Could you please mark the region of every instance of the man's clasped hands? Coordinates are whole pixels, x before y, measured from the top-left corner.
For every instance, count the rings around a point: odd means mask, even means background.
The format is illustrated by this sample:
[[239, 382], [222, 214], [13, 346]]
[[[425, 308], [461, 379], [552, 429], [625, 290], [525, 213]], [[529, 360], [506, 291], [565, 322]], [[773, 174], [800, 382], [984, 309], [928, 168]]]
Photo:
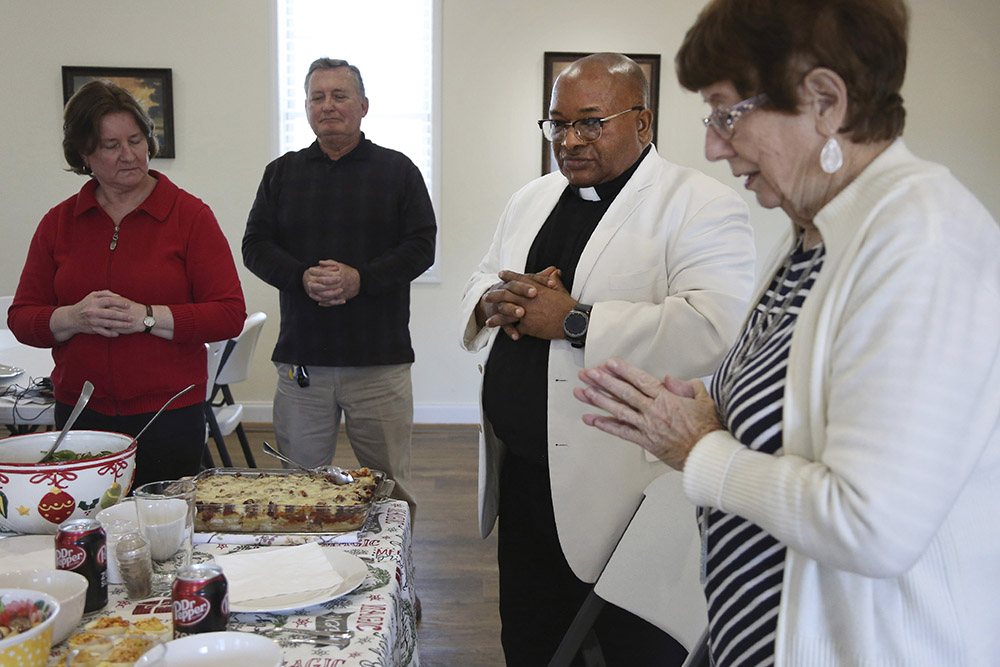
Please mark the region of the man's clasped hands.
[[537, 273], [524, 274], [509, 270], [503, 270], [498, 273], [500, 280], [481, 297], [477, 314], [479, 326], [500, 327], [512, 340], [519, 340], [521, 336], [528, 335], [547, 340], [564, 339], [563, 321], [568, 313], [579, 302], [571, 296], [561, 280], [562, 272], [553, 265]]

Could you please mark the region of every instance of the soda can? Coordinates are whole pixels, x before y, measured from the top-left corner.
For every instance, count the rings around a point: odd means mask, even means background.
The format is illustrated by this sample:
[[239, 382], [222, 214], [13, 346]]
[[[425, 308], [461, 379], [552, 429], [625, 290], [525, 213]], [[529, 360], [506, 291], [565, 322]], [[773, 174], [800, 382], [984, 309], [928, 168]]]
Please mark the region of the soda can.
[[60, 525], [55, 539], [56, 561], [57, 569], [74, 571], [84, 576], [89, 581], [85, 599], [84, 612], [88, 613], [104, 608], [108, 602], [107, 553], [107, 542], [106, 533], [98, 520], [85, 518], [65, 522]]
[[212, 563], [191, 564], [177, 571], [172, 587], [172, 602], [174, 638], [200, 633], [226, 631], [229, 611], [228, 594], [228, 583], [220, 566]]

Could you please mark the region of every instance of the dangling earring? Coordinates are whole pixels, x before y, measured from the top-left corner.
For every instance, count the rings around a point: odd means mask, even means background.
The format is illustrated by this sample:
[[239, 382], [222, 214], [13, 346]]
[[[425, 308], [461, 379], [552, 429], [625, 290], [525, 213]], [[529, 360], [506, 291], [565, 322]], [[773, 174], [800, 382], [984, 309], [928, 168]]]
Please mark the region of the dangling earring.
[[832, 135], [822, 149], [820, 157], [820, 163], [821, 167], [825, 173], [830, 174], [836, 173], [843, 165], [843, 154], [840, 145]]

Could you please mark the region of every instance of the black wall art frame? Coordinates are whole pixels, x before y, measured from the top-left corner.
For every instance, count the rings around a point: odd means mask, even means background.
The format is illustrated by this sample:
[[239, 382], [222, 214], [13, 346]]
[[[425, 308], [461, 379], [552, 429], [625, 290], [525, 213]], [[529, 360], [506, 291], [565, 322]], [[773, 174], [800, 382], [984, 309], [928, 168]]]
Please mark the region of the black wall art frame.
[[62, 66], [62, 73], [64, 105], [80, 87], [92, 80], [107, 80], [128, 90], [140, 103], [152, 117], [159, 146], [159, 158], [175, 158], [172, 87], [172, 70], [168, 68], [134, 68], [87, 66]]

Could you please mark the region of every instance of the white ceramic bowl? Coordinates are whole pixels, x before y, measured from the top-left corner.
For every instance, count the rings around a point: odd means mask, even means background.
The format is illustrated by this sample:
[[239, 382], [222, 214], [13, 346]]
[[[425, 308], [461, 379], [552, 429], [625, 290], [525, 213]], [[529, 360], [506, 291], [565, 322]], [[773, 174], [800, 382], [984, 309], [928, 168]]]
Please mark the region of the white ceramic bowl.
[[116, 504], [101, 510], [95, 517], [103, 524], [118, 521], [126, 521], [132, 523], [136, 530], [138, 530], [138, 520], [136, 508], [134, 501], [130, 498]]
[[11, 437], [0, 441], [0, 524], [8, 529], [27, 534], [56, 534], [59, 524], [67, 520], [95, 516], [97, 512], [118, 502], [130, 489], [134, 475], [136, 446], [129, 435], [93, 431], [70, 431], [58, 451], [69, 450], [79, 453], [109, 451], [113, 453], [96, 458], [60, 463], [35, 463], [58, 436], [57, 431]]
[[282, 651], [274, 641], [258, 635], [244, 632], [211, 632], [197, 634], [170, 641], [147, 652], [135, 663], [137, 667], [200, 667], [208, 664], [214, 667], [281, 667], [283, 660]]
[[0, 573], [0, 588], [15, 588], [37, 590], [52, 596], [59, 602], [60, 609], [56, 616], [52, 637], [52, 645], [63, 641], [72, 634], [82, 617], [88, 583], [83, 575], [71, 571], [51, 569], [37, 569]]
[[47, 664], [52, 642], [52, 634], [55, 621], [59, 611], [59, 602], [53, 597], [39, 591], [24, 589], [0, 589], [0, 606], [4, 607], [0, 615], [0, 623], [5, 623], [7, 615], [33, 607], [39, 610], [44, 621], [26, 631], [0, 641], [0, 667], [43, 667]]

